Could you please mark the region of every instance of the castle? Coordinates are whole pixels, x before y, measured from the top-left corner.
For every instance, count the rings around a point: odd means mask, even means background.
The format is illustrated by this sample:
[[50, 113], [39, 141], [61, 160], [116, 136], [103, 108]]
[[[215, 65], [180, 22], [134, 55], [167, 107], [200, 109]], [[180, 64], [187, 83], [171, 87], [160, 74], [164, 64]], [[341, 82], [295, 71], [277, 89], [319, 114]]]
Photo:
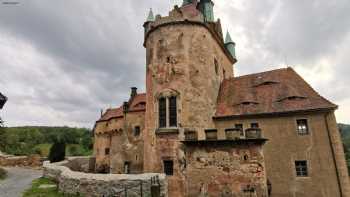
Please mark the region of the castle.
[[96, 171], [104, 173], [140, 173], [149, 172], [166, 173], [168, 181], [169, 197], [229, 196], [318, 197], [350, 197], [350, 186], [343, 148], [334, 113], [338, 107], [321, 96], [291, 68], [285, 68], [238, 77], [234, 76], [234, 65], [237, 61], [235, 53], [235, 45], [228, 32], [224, 40], [220, 20], [214, 20], [214, 3], [210, 0], [184, 0], [181, 7], [175, 6], [168, 16], [153, 16], [152, 9], [144, 25], [145, 34], [144, 43], [146, 50], [146, 93], [138, 93], [136, 88], [132, 88], [130, 98], [119, 107], [108, 109], [95, 124], [94, 133], [94, 155], [96, 159]]

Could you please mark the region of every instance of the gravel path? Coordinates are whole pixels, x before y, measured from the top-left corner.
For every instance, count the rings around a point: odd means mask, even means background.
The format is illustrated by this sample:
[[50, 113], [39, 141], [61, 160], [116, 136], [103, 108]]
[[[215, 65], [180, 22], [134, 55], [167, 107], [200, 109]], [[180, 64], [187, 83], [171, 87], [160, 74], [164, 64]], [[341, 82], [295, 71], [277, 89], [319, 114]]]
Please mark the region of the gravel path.
[[8, 177], [4, 180], [0, 182], [0, 196], [3, 197], [20, 197], [22, 196], [22, 192], [27, 189], [30, 188], [32, 180], [36, 179], [42, 176], [42, 172], [41, 170], [37, 170], [18, 168], [4, 168], [8, 173]]

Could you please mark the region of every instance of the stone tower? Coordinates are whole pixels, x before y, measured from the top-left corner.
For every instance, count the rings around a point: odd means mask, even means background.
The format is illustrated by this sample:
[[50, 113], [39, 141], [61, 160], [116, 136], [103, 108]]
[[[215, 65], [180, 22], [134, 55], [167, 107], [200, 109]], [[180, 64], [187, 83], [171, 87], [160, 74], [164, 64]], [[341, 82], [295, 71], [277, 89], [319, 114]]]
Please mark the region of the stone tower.
[[[214, 21], [213, 14], [213, 3], [209, 0], [199, 1], [184, 1], [181, 7], [175, 6], [168, 16], [163, 17], [158, 14], [154, 20], [150, 16], [145, 23], [145, 36], [144, 45], [146, 49], [146, 78], [147, 100], [145, 121], [146, 127], [144, 154], [144, 171], [149, 172], [162, 172], [166, 165], [172, 165], [174, 170], [174, 176], [169, 178], [169, 186], [182, 190], [185, 179], [181, 175], [184, 164], [184, 152], [181, 143], [186, 132], [194, 132], [198, 134], [198, 139], [205, 139], [205, 131], [215, 128], [212, 118], [215, 114], [218, 94], [221, 82], [226, 78], [233, 77], [233, 66], [236, 60], [231, 51], [225, 47], [233, 44], [225, 45], [223, 38], [220, 21]], [[168, 191], [173, 191], [170, 187]]]

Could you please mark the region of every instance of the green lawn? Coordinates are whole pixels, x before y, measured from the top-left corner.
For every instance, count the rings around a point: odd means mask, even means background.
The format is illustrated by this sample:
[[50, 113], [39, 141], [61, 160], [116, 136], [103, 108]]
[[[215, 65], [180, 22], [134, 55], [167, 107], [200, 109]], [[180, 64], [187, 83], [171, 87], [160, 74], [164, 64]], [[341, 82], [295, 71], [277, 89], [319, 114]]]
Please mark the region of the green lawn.
[[48, 188], [42, 189], [44, 188], [39, 188], [40, 185], [51, 185], [55, 184], [56, 186], [56, 183], [46, 178], [41, 178], [34, 180], [32, 183], [32, 187], [23, 193], [23, 197], [79, 197], [76, 195], [65, 195], [61, 193], [58, 192], [57, 188]]
[[[66, 156], [88, 156], [92, 154], [92, 150], [87, 150], [83, 148], [80, 144], [67, 144], [66, 147]], [[40, 153], [41, 156], [46, 157], [49, 155], [50, 147], [51, 149], [52, 144], [39, 144], [34, 147], [35, 152]]]

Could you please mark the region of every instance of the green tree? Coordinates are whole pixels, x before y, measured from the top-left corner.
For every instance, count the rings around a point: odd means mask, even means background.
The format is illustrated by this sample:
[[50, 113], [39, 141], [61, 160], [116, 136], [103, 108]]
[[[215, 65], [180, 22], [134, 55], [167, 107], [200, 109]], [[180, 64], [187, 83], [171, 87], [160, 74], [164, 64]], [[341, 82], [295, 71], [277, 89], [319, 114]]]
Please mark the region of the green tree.
[[50, 149], [49, 155], [48, 158], [51, 163], [55, 162], [59, 162], [64, 160], [65, 158], [65, 149], [66, 145], [65, 142], [59, 140], [55, 142]]

